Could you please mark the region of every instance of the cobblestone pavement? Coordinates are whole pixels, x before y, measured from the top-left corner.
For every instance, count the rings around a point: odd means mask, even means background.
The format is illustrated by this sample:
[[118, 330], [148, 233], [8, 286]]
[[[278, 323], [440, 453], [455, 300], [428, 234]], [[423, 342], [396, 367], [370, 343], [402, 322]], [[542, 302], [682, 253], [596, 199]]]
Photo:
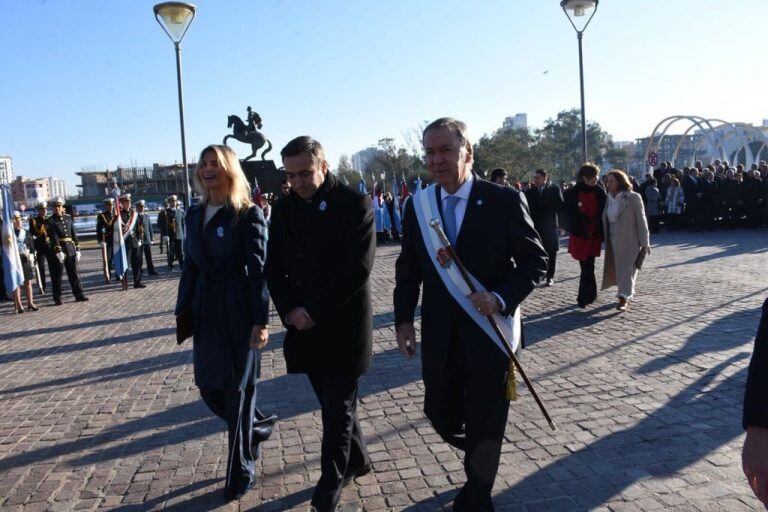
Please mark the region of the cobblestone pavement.
[[[759, 510], [740, 470], [742, 392], [761, 304], [768, 293], [768, 231], [730, 231], [655, 235], [653, 252], [640, 276], [636, 300], [625, 315], [614, 312], [612, 292], [601, 292], [598, 303], [584, 311], [574, 307], [578, 266], [561, 250], [556, 286], [536, 289], [524, 306], [528, 345], [523, 361], [560, 429], [550, 434], [528, 391], [512, 406], [494, 499], [498, 510]], [[271, 342], [265, 352], [259, 400], [261, 407], [282, 417], [272, 439], [265, 444], [259, 468], [261, 482], [237, 504], [221, 504], [226, 457], [224, 426], [200, 401], [192, 378], [190, 345], [175, 345], [173, 315], [178, 273], [146, 278], [148, 289], [123, 291], [99, 281], [96, 251], [87, 251], [82, 264], [90, 303], [76, 304], [68, 294], [62, 307], [52, 307], [50, 296], [39, 299], [40, 312], [15, 316], [7, 302], [0, 312], [0, 506], [5, 510], [305, 510], [319, 472], [320, 420], [318, 405], [304, 376], [286, 375], [281, 348], [282, 331], [274, 318]], [[362, 379], [360, 415], [375, 470], [344, 490], [341, 510], [447, 510], [464, 478], [460, 453], [440, 441], [422, 414], [423, 388], [418, 360], [406, 361], [395, 349], [391, 296], [397, 247], [380, 248], [372, 281], [375, 298], [374, 368]]]

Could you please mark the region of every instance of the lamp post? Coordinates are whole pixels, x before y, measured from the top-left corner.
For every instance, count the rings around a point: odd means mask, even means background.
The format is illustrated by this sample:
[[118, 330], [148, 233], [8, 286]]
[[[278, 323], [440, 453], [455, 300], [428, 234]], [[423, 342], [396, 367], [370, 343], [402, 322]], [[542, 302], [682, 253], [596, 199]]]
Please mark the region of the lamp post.
[[[584, 82], [582, 43], [583, 34], [596, 12], [598, 6], [599, 0], [561, 0], [560, 5], [577, 33], [579, 56], [580, 86], [581, 98], [581, 119], [582, 141], [582, 161], [587, 162], [587, 141], [586, 128]], [[580, 22], [591, 10], [591, 13], [582, 27]]]
[[181, 43], [196, 13], [196, 9], [194, 5], [182, 2], [164, 2], [154, 6], [153, 10], [157, 21], [174, 44], [176, 59], [177, 82], [181, 138], [183, 170], [184, 177], [186, 205], [187, 210], [191, 205], [191, 192], [187, 164], [184, 118], [182, 82], [181, 73]]

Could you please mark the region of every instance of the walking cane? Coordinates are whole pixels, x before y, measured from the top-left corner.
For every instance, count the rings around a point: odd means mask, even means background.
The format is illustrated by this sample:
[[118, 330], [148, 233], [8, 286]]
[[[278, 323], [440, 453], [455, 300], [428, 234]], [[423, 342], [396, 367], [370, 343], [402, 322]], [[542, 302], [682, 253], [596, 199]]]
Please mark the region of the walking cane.
[[[486, 315], [495, 333], [502, 342], [504, 347], [515, 367], [520, 374], [553, 432], [557, 430], [557, 428], [535, 390], [532, 383], [526, 374], [521, 364], [515, 355], [513, 349], [496, 322], [492, 315]], [[455, 262], [458, 270], [469, 289], [472, 294], [477, 293], [477, 289], [471, 279], [468, 272], [461, 262], [453, 247], [442, 229], [440, 219], [434, 218], [428, 223], [436, 232], [450, 259]], [[515, 378], [511, 374], [508, 378]]]

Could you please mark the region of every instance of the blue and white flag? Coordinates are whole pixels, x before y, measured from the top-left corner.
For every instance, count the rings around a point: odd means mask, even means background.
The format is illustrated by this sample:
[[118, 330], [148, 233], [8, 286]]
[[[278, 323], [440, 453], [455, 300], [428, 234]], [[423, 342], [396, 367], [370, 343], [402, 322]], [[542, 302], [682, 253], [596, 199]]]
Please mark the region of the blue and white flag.
[[415, 186], [414, 195], [418, 194], [421, 191], [422, 187], [422, 182], [419, 176], [417, 174], [417, 177], [415, 181]]
[[9, 184], [1, 184], [0, 188], [2, 188], [3, 210], [2, 243], [3, 279], [7, 291], [12, 292], [24, 283], [24, 277], [18, 244], [14, 231], [13, 225], [12, 208], [12, 199]]
[[124, 236], [124, 228], [122, 223], [121, 210], [118, 189], [113, 190], [116, 207], [116, 217], [113, 232], [113, 254], [112, 254], [114, 270], [118, 280], [121, 280], [127, 271], [128, 264]]
[[402, 232], [401, 213], [400, 203], [399, 199], [397, 181], [393, 177], [392, 186], [393, 204], [395, 229], [399, 232]]
[[368, 194], [367, 188], [364, 179], [361, 178], [358, 184], [358, 189], [361, 194], [366, 195]]

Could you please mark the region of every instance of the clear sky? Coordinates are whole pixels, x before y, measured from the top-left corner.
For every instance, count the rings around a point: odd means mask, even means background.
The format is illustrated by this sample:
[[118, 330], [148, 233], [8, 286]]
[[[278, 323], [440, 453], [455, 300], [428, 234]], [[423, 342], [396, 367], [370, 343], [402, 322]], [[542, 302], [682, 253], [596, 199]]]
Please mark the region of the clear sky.
[[[293, 136], [310, 133], [324, 144], [333, 167], [342, 153], [352, 154], [386, 137], [398, 138], [424, 121], [448, 114], [467, 121], [476, 137], [497, 129], [507, 115], [525, 111], [533, 128], [561, 110], [579, 106], [577, 39], [557, 0], [393, 0], [387, 1], [297, 0], [197, 0], [198, 13], [182, 45], [187, 143], [190, 161], [207, 143], [222, 142], [229, 113], [244, 117], [249, 104], [264, 118], [263, 130], [275, 146], [272, 156], [279, 160], [279, 149]], [[65, 177], [72, 193], [77, 180], [73, 173], [87, 166], [114, 167], [121, 164], [181, 161], [173, 45], [154, 20], [151, 0], [0, 0], [0, 154], [12, 155], [17, 175]], [[603, 0], [584, 38], [587, 114], [621, 141], [648, 135], [660, 118], [677, 113], [756, 123], [768, 116], [768, 68], [765, 64], [768, 0]], [[247, 146], [231, 142], [242, 158], [249, 153]]]

